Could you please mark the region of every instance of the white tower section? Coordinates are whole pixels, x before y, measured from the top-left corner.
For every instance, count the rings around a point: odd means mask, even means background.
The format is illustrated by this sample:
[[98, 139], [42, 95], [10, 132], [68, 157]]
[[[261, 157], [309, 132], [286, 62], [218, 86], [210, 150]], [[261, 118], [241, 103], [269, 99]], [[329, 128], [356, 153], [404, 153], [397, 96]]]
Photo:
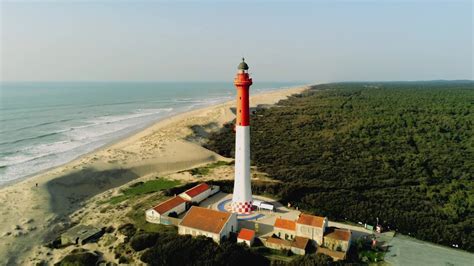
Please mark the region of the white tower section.
[[252, 209], [252, 196], [250, 178], [250, 126], [236, 126], [235, 160], [235, 172], [234, 189], [232, 201], [232, 206], [233, 212], [242, 213], [250, 213]]

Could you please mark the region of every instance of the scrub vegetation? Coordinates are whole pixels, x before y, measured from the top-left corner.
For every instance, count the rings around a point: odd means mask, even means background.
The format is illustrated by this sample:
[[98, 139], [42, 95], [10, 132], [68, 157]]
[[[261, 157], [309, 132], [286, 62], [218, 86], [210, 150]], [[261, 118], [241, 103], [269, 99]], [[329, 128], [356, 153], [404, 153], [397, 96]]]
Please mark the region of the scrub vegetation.
[[233, 163], [234, 162], [218, 161], [213, 163], [212, 163], [205, 166], [191, 169], [190, 172], [193, 176], [204, 176], [208, 174], [214, 169], [219, 167], [224, 166], [232, 165]]
[[162, 178], [157, 178], [156, 180], [152, 180], [144, 182], [140, 181], [132, 184], [128, 188], [121, 190], [122, 195], [115, 196], [111, 198], [107, 201], [102, 203], [117, 204], [126, 200], [130, 198], [142, 195], [156, 192], [174, 187], [180, 184], [180, 182], [175, 180], [169, 180]]
[[[470, 81], [429, 82], [351, 83], [341, 83], [318, 85], [301, 95], [296, 95], [269, 109], [258, 109], [251, 122], [251, 163], [280, 183], [254, 184], [254, 191], [273, 195], [284, 203], [289, 202], [308, 212], [327, 216], [332, 220], [360, 222], [375, 225], [377, 217], [384, 227], [421, 239], [450, 246], [454, 244], [465, 250], [474, 251], [474, 129], [474, 83]], [[234, 135], [231, 125], [227, 125], [219, 131], [210, 135], [206, 147], [228, 157], [234, 157]]]

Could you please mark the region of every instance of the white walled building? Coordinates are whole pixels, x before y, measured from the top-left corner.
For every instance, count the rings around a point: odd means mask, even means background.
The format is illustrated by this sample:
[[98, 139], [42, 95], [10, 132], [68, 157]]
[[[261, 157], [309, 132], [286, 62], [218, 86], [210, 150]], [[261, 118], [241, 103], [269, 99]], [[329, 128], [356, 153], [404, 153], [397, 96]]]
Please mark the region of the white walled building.
[[194, 206], [192, 206], [183, 218], [178, 227], [178, 233], [182, 235], [188, 234], [189, 235], [196, 236], [203, 235], [212, 238], [215, 242], [219, 243], [223, 238], [227, 238], [231, 232], [235, 232], [238, 230], [237, 219], [237, 215], [234, 213], [230, 213]]
[[247, 244], [247, 246], [251, 247], [253, 244], [255, 237], [255, 231], [250, 229], [242, 228], [239, 233], [238, 237], [237, 238], [237, 243], [243, 243]]
[[294, 221], [281, 218], [277, 218], [275, 221], [274, 226], [274, 234], [278, 236], [279, 238], [287, 240], [293, 240], [296, 236], [296, 222]]
[[322, 245], [323, 241], [324, 233], [328, 225], [328, 221], [327, 217], [323, 217], [310, 215], [301, 213], [296, 222], [296, 235], [299, 236], [308, 238], [316, 241], [317, 245]]
[[202, 183], [192, 188], [187, 190], [179, 195], [181, 197], [187, 200], [187, 201], [199, 203], [204, 200], [208, 198], [211, 194], [211, 186], [205, 183]]
[[161, 223], [161, 219], [162, 217], [166, 217], [169, 213], [176, 212], [178, 215], [182, 213], [186, 210], [186, 200], [178, 196], [176, 196], [167, 200], [152, 208], [145, 211], [146, 220], [147, 222], [160, 224]]

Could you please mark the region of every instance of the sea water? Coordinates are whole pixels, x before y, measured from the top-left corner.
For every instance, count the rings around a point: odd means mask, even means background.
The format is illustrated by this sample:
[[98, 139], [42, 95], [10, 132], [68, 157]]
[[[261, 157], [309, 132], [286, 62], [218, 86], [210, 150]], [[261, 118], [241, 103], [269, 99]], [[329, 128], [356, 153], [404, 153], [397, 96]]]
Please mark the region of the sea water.
[[[131, 133], [148, 126], [164, 118], [180, 113], [233, 99], [236, 91], [232, 83], [215, 82], [20, 82], [2, 82], [0, 86], [0, 185], [29, 176], [44, 170], [66, 163], [86, 153], [117, 140]], [[251, 88], [251, 94], [283, 87], [298, 85], [297, 83], [256, 82]]]

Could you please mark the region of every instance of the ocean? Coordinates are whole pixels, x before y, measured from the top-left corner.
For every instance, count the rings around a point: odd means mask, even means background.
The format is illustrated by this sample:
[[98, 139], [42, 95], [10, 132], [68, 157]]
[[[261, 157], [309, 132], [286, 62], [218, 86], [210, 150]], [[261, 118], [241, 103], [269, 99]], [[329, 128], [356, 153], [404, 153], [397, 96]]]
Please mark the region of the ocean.
[[[235, 89], [232, 83], [218, 82], [2, 82], [0, 86], [0, 186], [10, 182], [24, 178], [45, 170], [68, 162], [80, 156], [146, 127], [166, 117], [233, 99], [235, 95]], [[256, 82], [251, 88], [251, 94], [297, 85], [301, 83], [264, 82], [260, 83]]]

